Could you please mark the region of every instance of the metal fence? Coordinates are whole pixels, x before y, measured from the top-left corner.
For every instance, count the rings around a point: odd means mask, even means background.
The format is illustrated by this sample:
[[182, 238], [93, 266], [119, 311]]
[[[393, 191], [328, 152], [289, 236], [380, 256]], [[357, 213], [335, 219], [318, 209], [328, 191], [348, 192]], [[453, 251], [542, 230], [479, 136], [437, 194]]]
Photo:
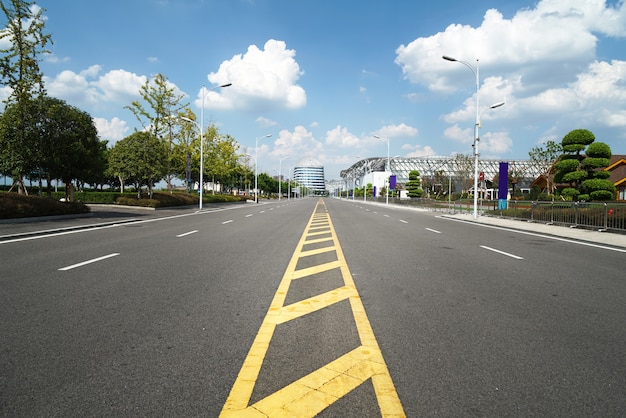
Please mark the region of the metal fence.
[[[498, 209], [498, 201], [485, 201], [479, 201], [478, 211], [483, 216], [492, 216], [505, 217], [518, 220], [565, 226], [584, 228], [611, 232], [626, 233], [626, 203], [608, 202], [566, 202], [518, 201], [509, 201], [507, 209]], [[433, 211], [449, 213], [473, 213], [473, 201], [469, 200], [457, 201], [445, 201], [430, 199], [420, 198], [418, 199], [390, 199], [389, 203], [419, 207]], [[377, 198], [376, 202], [385, 203], [385, 199]]]

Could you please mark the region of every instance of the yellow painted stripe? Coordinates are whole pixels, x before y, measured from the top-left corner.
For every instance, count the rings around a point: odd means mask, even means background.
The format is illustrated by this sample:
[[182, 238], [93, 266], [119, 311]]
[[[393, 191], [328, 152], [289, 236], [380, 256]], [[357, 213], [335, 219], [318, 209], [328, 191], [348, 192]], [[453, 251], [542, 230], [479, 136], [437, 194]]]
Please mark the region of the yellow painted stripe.
[[325, 247], [317, 249], [304, 251], [301, 252], [300, 257], [305, 257], [322, 254], [325, 253], [335, 251], [335, 247], [333, 246], [327, 246], [329, 247]]
[[348, 299], [349, 297], [358, 296], [352, 288], [344, 286], [307, 299], [288, 305], [277, 311], [273, 312], [272, 319], [268, 316], [267, 320], [274, 322], [276, 324], [280, 324], [316, 311], [324, 308], [341, 301]]
[[294, 271], [292, 278], [294, 279], [298, 279], [334, 269], [340, 268], [342, 265], [340, 261], [334, 261], [326, 263]]
[[[382, 417], [405, 417], [403, 409], [363, 306], [323, 200], [320, 199], [298, 244], [263, 322], [221, 413], [220, 417], [313, 417], [369, 379], [374, 387]], [[361, 346], [283, 388], [252, 405], [248, 405], [265, 356], [277, 324], [284, 326], [291, 320], [321, 309], [346, 299], [350, 302], [360, 340]], [[332, 269], [339, 269], [344, 280], [344, 286], [322, 294], [285, 306], [284, 302], [291, 281]], [[299, 258], [325, 252], [316, 250], [303, 251], [303, 246], [311, 243], [332, 241], [332, 248], [336, 253], [337, 261], [298, 270], [296, 268]], [[312, 226], [323, 217], [327, 230], [323, 234], [331, 234], [331, 239], [310, 239]], [[326, 214], [319, 215], [318, 209], [324, 209]]]

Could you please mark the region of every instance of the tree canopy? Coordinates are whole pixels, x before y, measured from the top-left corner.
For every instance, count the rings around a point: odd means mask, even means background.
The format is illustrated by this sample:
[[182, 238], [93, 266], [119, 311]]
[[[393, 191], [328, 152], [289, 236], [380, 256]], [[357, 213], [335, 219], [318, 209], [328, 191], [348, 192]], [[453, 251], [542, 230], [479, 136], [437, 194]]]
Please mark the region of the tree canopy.
[[44, 95], [43, 75], [39, 67], [40, 56], [47, 51], [45, 46], [51, 42], [51, 36], [44, 33], [44, 20], [42, 15], [45, 10], [33, 3], [21, 0], [12, 0], [8, 2], [0, 1], [0, 6], [6, 18], [7, 25], [0, 33], [0, 40], [5, 47], [0, 50], [0, 78], [2, 85], [9, 87], [10, 93], [4, 104], [14, 106], [13, 111], [3, 120], [12, 125], [0, 140], [0, 153], [3, 163], [0, 167], [1, 173], [11, 175], [17, 184], [20, 193], [26, 193], [22, 178], [33, 168], [33, 154], [36, 154], [36, 129], [33, 125], [34, 116], [32, 112], [33, 99]]
[[404, 187], [408, 190], [407, 196], [411, 198], [418, 198], [422, 196], [423, 192], [421, 185], [420, 178], [420, 174], [418, 170], [413, 170], [409, 172], [409, 180]]
[[167, 151], [164, 143], [149, 132], [136, 132], [117, 142], [110, 152], [109, 157], [109, 171], [114, 175], [119, 178], [122, 188], [125, 182], [130, 182], [135, 184], [139, 197], [141, 187], [145, 185], [148, 189], [151, 197], [153, 185], [163, 179], [166, 170], [167, 158]]
[[614, 198], [616, 189], [612, 182], [607, 180], [611, 173], [603, 169], [609, 166], [611, 154], [610, 148], [607, 144], [596, 142], [594, 134], [586, 129], [576, 129], [565, 135], [561, 143], [564, 152], [555, 165], [556, 171], [554, 178], [555, 182], [569, 183], [569, 187], [562, 189], [561, 195], [578, 200], [610, 200]]

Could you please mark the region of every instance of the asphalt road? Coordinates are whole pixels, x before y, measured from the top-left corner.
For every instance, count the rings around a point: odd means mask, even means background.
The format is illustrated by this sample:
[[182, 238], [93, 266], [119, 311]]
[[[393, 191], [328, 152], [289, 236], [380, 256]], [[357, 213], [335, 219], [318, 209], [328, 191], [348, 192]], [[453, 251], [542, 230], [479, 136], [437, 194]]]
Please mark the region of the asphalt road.
[[[408, 417], [624, 416], [626, 380], [626, 283], [623, 278], [623, 252], [460, 222], [431, 213], [372, 206], [350, 201], [308, 199], [260, 204], [234, 205], [197, 213], [193, 210], [160, 212], [93, 228], [1, 241], [2, 268], [0, 275], [0, 416], [241, 416], [238, 403], [252, 416], [302, 416], [353, 417], [391, 415], [399, 410]], [[32, 224], [21, 228], [33, 232]]]

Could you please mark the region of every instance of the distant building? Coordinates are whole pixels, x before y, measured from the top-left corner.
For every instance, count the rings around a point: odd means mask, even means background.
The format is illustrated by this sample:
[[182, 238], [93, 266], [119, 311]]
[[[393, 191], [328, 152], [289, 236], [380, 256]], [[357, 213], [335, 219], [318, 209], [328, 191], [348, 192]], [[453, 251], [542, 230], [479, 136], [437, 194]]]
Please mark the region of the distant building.
[[[311, 157], [306, 157], [299, 161], [294, 168], [294, 176], [293, 180], [310, 192], [318, 194], [325, 192], [325, 181], [324, 168], [321, 162]], [[307, 193], [305, 190], [301, 193]]]

